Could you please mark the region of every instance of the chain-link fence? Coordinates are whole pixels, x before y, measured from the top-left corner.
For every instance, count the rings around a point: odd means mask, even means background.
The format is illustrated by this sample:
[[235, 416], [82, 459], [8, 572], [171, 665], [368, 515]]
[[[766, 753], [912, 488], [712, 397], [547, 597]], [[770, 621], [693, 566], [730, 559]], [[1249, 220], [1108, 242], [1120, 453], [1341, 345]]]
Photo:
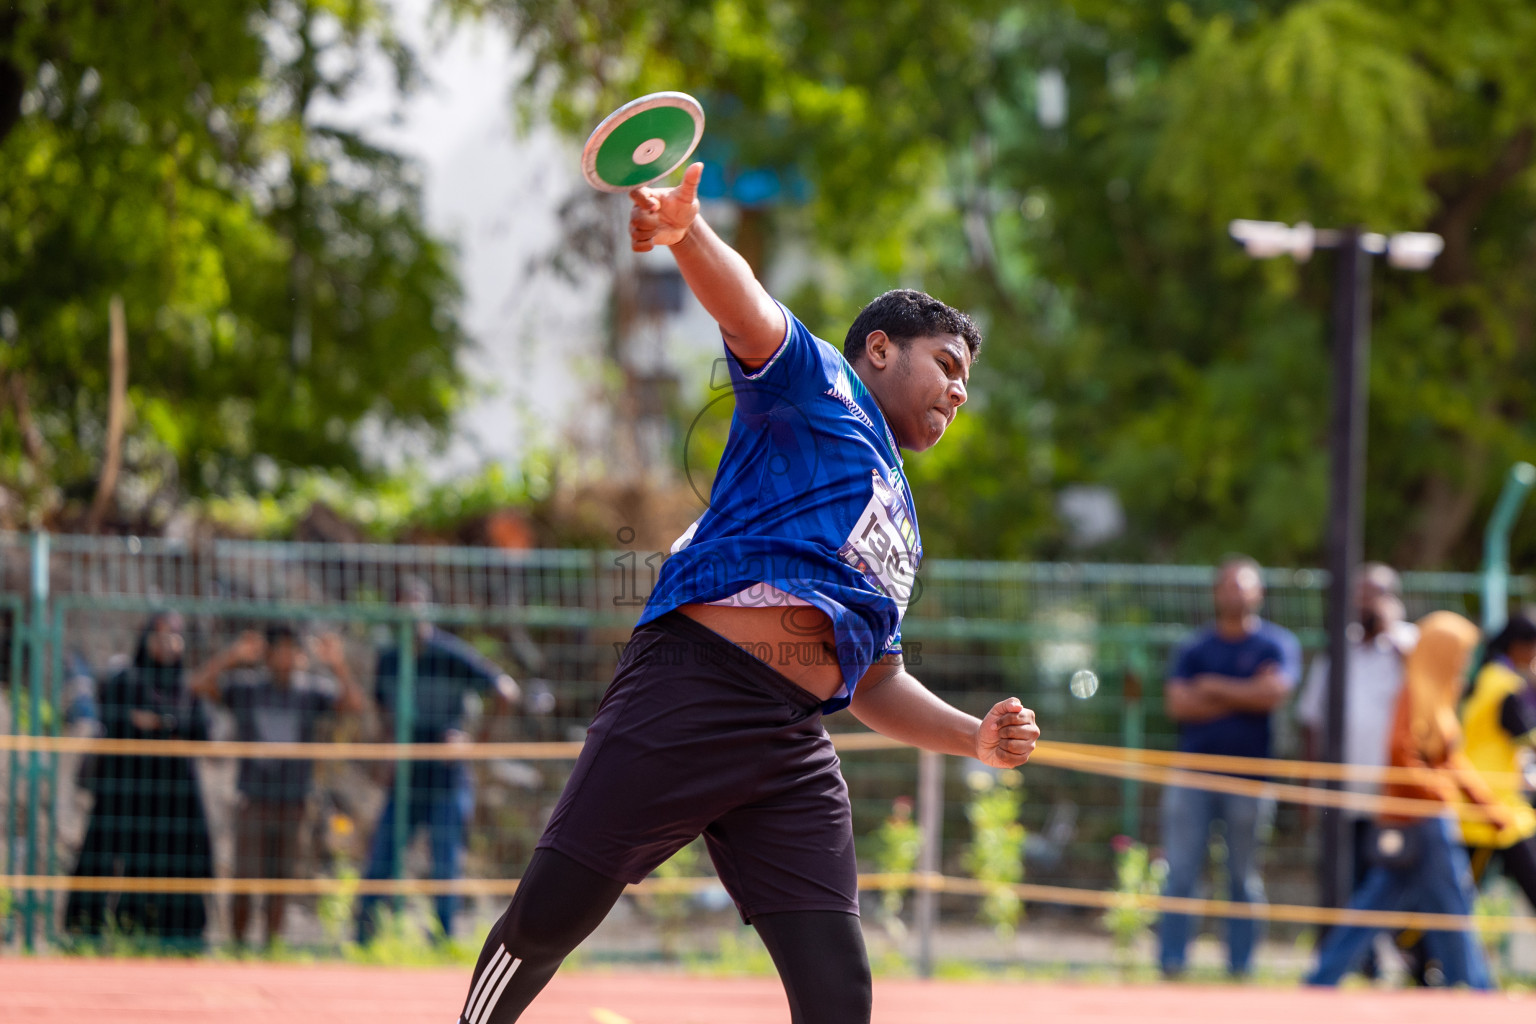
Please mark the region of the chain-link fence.
[[[660, 553], [321, 545], [0, 534], [0, 672], [6, 685], [4, 734], [308, 744], [580, 741], [663, 557]], [[99, 878], [92, 892], [24, 888], [10, 894], [7, 934], [27, 940], [85, 941], [118, 930], [193, 946], [278, 926], [295, 942], [316, 928], [367, 937], [373, 903], [326, 904], [355, 878], [514, 878], [521, 870], [570, 769], [569, 758], [362, 760], [330, 748], [317, 760], [11, 750], [0, 757], [7, 876]], [[1161, 708], [1161, 680], [1172, 648], [1210, 613], [1209, 567], [928, 562], [904, 630], [909, 665], [932, 689], [973, 712], [1011, 694], [1035, 708], [1050, 740], [1171, 748], [1174, 733]], [[1032, 767], [1026, 773], [1026, 870], [1030, 881], [1104, 889], [1113, 883], [1111, 839], [1120, 833], [1156, 844], [1156, 794], [1138, 783]], [[915, 794], [917, 754], [902, 749], [844, 753], [861, 856], [874, 869], [874, 836], [898, 799]], [[1322, 645], [1323, 573], [1307, 570], [1268, 570], [1266, 616], [1294, 630], [1309, 653]], [[1272, 898], [1310, 903], [1313, 851], [1296, 808], [1282, 806], [1266, 859]], [[327, 879], [290, 899], [285, 922], [239, 894], [213, 899], [151, 880], [200, 878]], [[1404, 580], [1409, 615], [1447, 607], [1477, 617], [1480, 576], [1408, 573]], [[968, 833], [963, 766], [949, 764], [941, 867], [960, 874]], [[451, 933], [471, 930], [466, 917], [496, 912], [504, 896], [485, 896], [469, 907], [440, 892], [428, 918]], [[1278, 754], [1294, 753], [1294, 731], [1282, 712]], [[846, 713], [828, 720], [833, 731], [859, 728]], [[1531, 580], [1513, 579], [1514, 599], [1530, 594]]]

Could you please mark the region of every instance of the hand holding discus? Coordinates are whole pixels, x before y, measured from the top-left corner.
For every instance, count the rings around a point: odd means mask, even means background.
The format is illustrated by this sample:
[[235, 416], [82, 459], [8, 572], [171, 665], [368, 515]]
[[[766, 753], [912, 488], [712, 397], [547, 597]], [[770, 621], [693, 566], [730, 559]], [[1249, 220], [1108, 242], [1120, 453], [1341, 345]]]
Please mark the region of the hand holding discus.
[[705, 165], [697, 162], [688, 167], [680, 184], [673, 188], [658, 189], [641, 185], [629, 192], [633, 205], [629, 227], [632, 250], [638, 252], [650, 251], [656, 246], [676, 245], [686, 237], [700, 209], [696, 190]]
[[699, 144], [704, 128], [703, 109], [695, 98], [681, 92], [658, 92], [629, 101], [604, 119], [592, 133], [583, 149], [582, 170], [589, 184], [600, 191], [628, 193], [634, 205], [630, 226], [632, 249], [639, 252], [676, 244], [686, 238], [699, 210], [697, 191], [704, 164], [695, 162], [686, 170], [681, 184], [674, 188], [651, 187], [683, 165]]

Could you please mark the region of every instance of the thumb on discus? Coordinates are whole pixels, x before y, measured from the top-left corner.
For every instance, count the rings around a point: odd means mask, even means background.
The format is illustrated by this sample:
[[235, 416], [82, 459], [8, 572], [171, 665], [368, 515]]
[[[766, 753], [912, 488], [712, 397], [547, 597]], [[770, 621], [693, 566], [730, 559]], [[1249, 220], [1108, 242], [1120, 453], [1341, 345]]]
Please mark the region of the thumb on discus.
[[697, 196], [697, 189], [704, 167], [703, 162], [693, 162], [685, 171], [683, 179], [677, 190], [677, 196], [681, 201], [691, 203]]

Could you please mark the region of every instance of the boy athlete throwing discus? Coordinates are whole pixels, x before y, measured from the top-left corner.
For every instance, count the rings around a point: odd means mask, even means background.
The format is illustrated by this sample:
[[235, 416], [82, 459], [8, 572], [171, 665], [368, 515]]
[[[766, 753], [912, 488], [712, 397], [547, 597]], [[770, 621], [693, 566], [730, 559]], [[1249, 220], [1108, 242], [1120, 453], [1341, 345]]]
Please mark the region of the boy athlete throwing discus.
[[703, 165], [693, 164], [676, 189], [635, 188], [629, 234], [637, 252], [668, 245], [689, 287], [722, 328], [737, 406], [708, 509], [675, 544], [590, 728], [586, 744], [513, 899], [485, 942], [461, 1013], [460, 1024], [506, 1024], [518, 1018], [568, 954], [597, 926], [621, 894], [702, 832], [722, 883], [768, 948], [784, 983], [795, 1024], [854, 1024], [870, 1020], [872, 987], [858, 916], [854, 846], [847, 789], [821, 717], [845, 707], [871, 729], [911, 744], [1009, 769], [1027, 761], [1041, 732], [1018, 699], [1003, 700], [979, 720], [939, 700], [903, 668], [900, 625], [922, 549], [899, 449], [922, 451], [936, 444], [966, 399], [966, 380], [982, 339], [969, 317], [918, 291], [889, 291], [866, 306], [848, 333], [844, 354], [814, 336], [761, 286], [744, 260], [700, 219], [696, 190]]

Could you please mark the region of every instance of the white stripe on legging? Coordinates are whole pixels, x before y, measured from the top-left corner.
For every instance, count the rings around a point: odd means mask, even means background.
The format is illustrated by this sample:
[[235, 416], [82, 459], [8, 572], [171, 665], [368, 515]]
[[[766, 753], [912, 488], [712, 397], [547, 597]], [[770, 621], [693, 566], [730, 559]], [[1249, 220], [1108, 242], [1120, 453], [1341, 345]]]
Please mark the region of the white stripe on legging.
[[504, 974], [492, 993], [483, 1010], [472, 1024], [487, 1024], [492, 1012], [502, 993], [522, 962], [521, 959], [512, 959], [510, 968]]
[[504, 960], [510, 959], [503, 945], [499, 947], [497, 952], [488, 963], [486, 969], [472, 989], [464, 1008], [463, 1019], [467, 1023], [471, 1017], [471, 1009], [487, 987], [487, 980], [500, 969]]

